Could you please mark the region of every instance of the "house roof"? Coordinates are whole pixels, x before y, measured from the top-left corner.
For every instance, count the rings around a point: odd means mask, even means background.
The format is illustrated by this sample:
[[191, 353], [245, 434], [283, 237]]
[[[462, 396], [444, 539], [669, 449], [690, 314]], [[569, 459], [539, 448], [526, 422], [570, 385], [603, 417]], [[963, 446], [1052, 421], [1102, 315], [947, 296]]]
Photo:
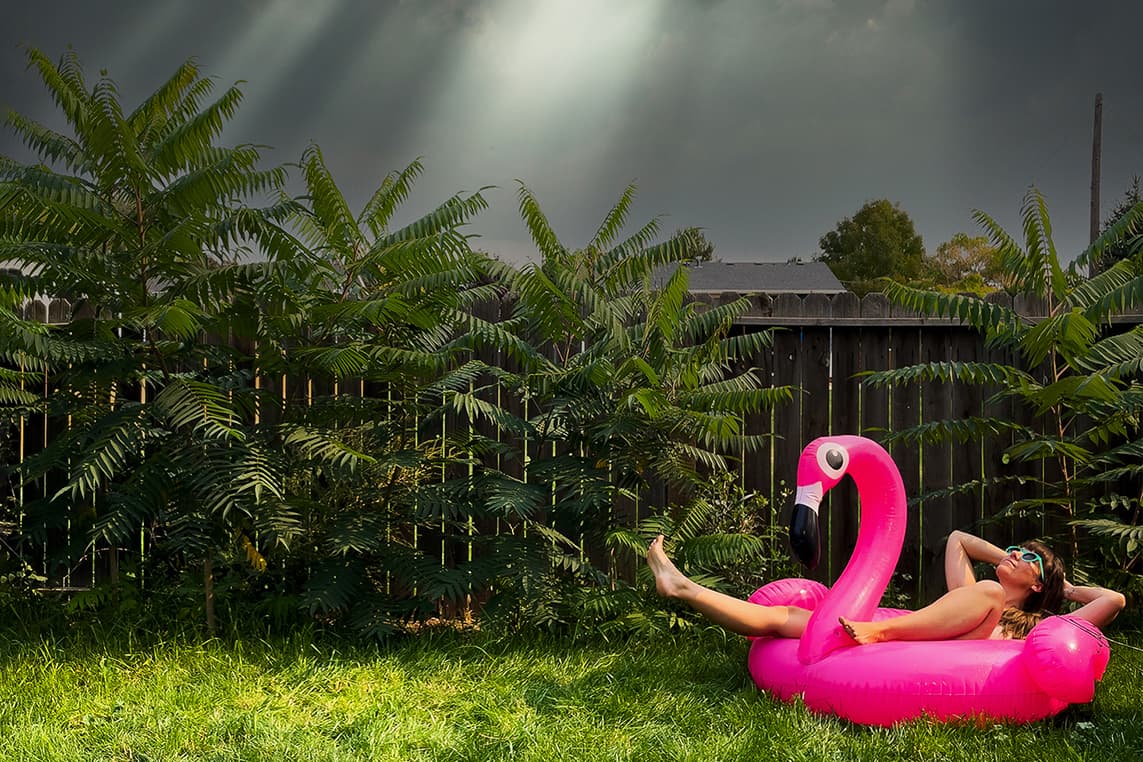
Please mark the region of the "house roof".
[[[823, 262], [780, 263], [768, 262], [707, 262], [689, 265], [688, 289], [691, 294], [716, 294], [725, 292], [779, 294], [785, 293], [800, 294], [844, 294], [847, 290]], [[676, 264], [663, 269], [655, 279], [656, 285], [664, 285], [675, 271]]]

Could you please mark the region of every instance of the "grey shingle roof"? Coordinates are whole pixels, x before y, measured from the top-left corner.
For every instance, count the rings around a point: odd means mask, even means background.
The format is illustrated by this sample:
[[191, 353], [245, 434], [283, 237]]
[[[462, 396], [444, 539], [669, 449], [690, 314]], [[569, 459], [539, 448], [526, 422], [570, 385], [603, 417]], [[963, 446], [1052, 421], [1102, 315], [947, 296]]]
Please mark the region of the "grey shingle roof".
[[[795, 263], [717, 262], [708, 262], [689, 266], [688, 286], [691, 294], [714, 294], [726, 292], [777, 294], [787, 293], [800, 294], [835, 294], [847, 292], [845, 288], [824, 263], [818, 262]], [[664, 284], [674, 272], [675, 265], [664, 269], [656, 279], [658, 285]]]

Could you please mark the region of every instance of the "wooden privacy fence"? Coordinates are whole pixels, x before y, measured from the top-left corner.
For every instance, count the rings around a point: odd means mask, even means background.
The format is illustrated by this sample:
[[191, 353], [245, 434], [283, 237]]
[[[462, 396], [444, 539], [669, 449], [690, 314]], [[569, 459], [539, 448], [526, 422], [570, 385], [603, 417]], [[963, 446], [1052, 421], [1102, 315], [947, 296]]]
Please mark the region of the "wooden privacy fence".
[[[871, 294], [861, 299], [847, 292], [833, 297], [780, 295], [776, 298], [755, 297], [751, 312], [738, 320], [742, 331], [777, 328], [772, 349], [754, 360], [774, 385], [793, 385], [803, 390], [794, 403], [748, 421], [748, 433], [774, 435], [770, 446], [743, 456], [741, 480], [745, 488], [770, 497], [775, 521], [784, 522], [796, 475], [796, 466], [802, 447], [814, 438], [831, 434], [862, 434], [875, 439], [926, 422], [982, 415], [985, 400], [997, 390], [962, 384], [912, 384], [891, 389], [862, 383], [862, 373], [931, 362], [1016, 362], [1008, 353], [987, 349], [979, 334], [953, 320], [922, 317], [890, 305], [883, 294]], [[1023, 468], [1029, 475], [1051, 464], [1003, 465], [1000, 450], [972, 442], [961, 445], [894, 445], [889, 448], [911, 498], [905, 543], [897, 570], [897, 589], [919, 600], [929, 600], [945, 590], [942, 555], [945, 538], [952, 529], [975, 529], [1001, 545], [1058, 530], [1045, 524], [1042, 516], [994, 524], [986, 521], [1016, 496], [1009, 488], [917, 501], [925, 493]], [[823, 562], [818, 577], [831, 582], [840, 574], [856, 543], [859, 510], [852, 482], [847, 480], [832, 491], [822, 514]], [[1024, 314], [1043, 314], [1040, 305], [1017, 303], [1016, 308]], [[1028, 415], [1011, 407], [1009, 418]], [[723, 301], [738, 296], [727, 294], [713, 301]]]
[[[860, 298], [848, 293], [833, 296], [751, 295], [752, 309], [737, 321], [736, 332], [776, 329], [773, 346], [750, 361], [775, 386], [790, 385], [803, 390], [792, 403], [747, 419], [745, 432], [773, 436], [759, 451], [740, 453], [739, 480], [744, 489], [769, 499], [772, 524], [784, 523], [793, 492], [797, 460], [804, 445], [816, 437], [832, 434], [864, 434], [875, 438], [925, 422], [982, 415], [985, 401], [996, 390], [961, 384], [917, 384], [891, 389], [863, 385], [860, 374], [934, 361], [1015, 363], [1016, 357], [986, 348], [980, 335], [952, 320], [921, 317], [891, 306], [881, 293]], [[956, 445], [897, 445], [890, 448], [911, 499], [906, 539], [897, 571], [898, 591], [924, 601], [944, 590], [941, 556], [946, 535], [955, 528], [975, 529], [1001, 545], [1060, 530], [1041, 516], [1014, 518], [999, 524], [988, 520], [1014, 498], [1035, 496], [1015, 493], [1015, 487], [990, 488], [989, 493], [915, 500], [924, 493], [977, 479], [1017, 472], [1053, 480], [1052, 463], [1002, 464], [1000, 449], [970, 442]], [[823, 511], [823, 562], [815, 577], [829, 583], [837, 578], [855, 545], [858, 521], [857, 498], [848, 479], [832, 491]], [[14, 440], [2, 451], [20, 459], [48, 444], [55, 423], [41, 417], [17, 423]], [[59, 586], [84, 586], [95, 579], [97, 568], [89, 548], [84, 558], [74, 558], [62, 574], [43, 568]], [[29, 303], [25, 317], [51, 322], [65, 320], [67, 303]], [[639, 502], [661, 508], [671, 498], [661, 486]], [[44, 548], [22, 548], [18, 553], [34, 566], [48, 557]], [[1043, 314], [1042, 305], [1017, 301], [1013, 306], [1024, 315]], [[720, 303], [741, 297], [738, 293], [696, 297], [701, 303]], [[279, 386], [282, 395], [309, 383], [284, 378]], [[1016, 422], [1032, 425], [1027, 413], [1012, 406], [1008, 415]], [[20, 512], [21, 494], [0, 495], [0, 499]], [[1127, 324], [1143, 323], [1143, 315], [1121, 318]], [[138, 553], [147, 552], [142, 538]], [[441, 549], [442, 560], [452, 556]]]

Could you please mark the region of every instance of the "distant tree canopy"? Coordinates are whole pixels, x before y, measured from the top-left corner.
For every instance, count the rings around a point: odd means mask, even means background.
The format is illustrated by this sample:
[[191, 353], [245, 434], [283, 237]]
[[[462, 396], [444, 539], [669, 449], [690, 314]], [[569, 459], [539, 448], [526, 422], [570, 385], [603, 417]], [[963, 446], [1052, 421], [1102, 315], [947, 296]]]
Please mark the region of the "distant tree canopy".
[[912, 281], [921, 275], [924, 256], [924, 244], [911, 219], [900, 206], [884, 199], [867, 202], [852, 218], [847, 217], [839, 222], [835, 229], [825, 234], [819, 241], [821, 252], [815, 259], [826, 263], [837, 278], [853, 291], [863, 294], [876, 289], [874, 281], [882, 277], [892, 277], [898, 280]]
[[973, 236], [960, 232], [938, 246], [934, 254], [924, 254], [920, 276], [917, 280], [917, 285], [944, 293], [971, 293], [980, 296], [1002, 288], [1004, 284], [1003, 267], [999, 251], [986, 236]]
[[715, 248], [713, 243], [706, 238], [701, 227], [689, 227], [676, 231], [675, 236], [687, 241], [689, 247], [692, 252], [685, 261], [690, 264], [695, 264], [713, 261]]
[[[1121, 241], [1104, 251], [1099, 264], [1099, 270], [1105, 270], [1116, 262], [1125, 259], [1130, 259], [1138, 266], [1143, 264], [1143, 226], [1137, 225], [1126, 231]], [[1132, 178], [1132, 183], [1104, 222], [1100, 233], [1105, 233], [1126, 217], [1129, 212], [1143, 203], [1143, 190], [1141, 178], [1137, 175]]]

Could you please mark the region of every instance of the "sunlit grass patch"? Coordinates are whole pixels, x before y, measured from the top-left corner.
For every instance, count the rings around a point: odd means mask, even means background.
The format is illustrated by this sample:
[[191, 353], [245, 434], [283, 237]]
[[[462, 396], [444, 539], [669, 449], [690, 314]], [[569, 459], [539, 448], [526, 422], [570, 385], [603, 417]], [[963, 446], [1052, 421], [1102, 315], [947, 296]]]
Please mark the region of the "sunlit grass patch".
[[802, 706], [778, 703], [755, 689], [745, 670], [746, 643], [713, 635], [623, 643], [571, 643], [548, 639], [506, 639], [470, 633], [423, 636], [381, 647], [352, 647], [299, 635], [291, 639], [193, 642], [178, 639], [126, 646], [101, 636], [4, 642], [0, 650], [0, 759], [301, 760], [555, 760], [868, 759], [872, 760], [1045, 758], [1117, 760], [1143, 757], [1143, 728], [1138, 681], [1143, 665], [1139, 651], [1115, 648], [1110, 670], [1092, 706], [1075, 708], [1056, 720], [1025, 726], [956, 726], [916, 723], [892, 729], [871, 729], [809, 714]]

